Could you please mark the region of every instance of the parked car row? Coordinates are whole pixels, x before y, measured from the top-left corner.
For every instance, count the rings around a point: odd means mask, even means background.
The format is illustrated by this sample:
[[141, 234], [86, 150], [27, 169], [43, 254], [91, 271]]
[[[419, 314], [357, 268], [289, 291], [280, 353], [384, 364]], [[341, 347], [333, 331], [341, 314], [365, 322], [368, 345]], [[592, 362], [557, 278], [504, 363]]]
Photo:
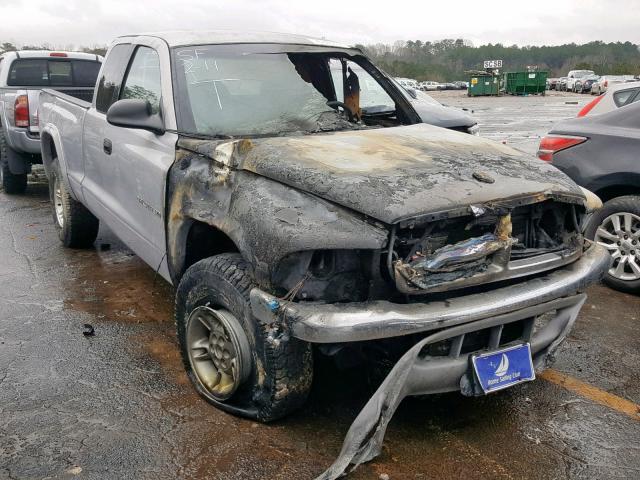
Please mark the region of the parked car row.
[[[347, 466], [379, 455], [387, 423], [404, 396], [458, 391], [467, 396], [479, 396], [534, 379], [567, 336], [586, 298], [585, 288], [601, 279], [611, 264], [608, 247], [586, 241], [580, 225], [602, 205], [597, 198], [551, 165], [495, 142], [449, 128], [440, 128], [424, 122], [429, 104], [411, 84], [403, 85], [381, 72], [359, 49], [303, 36], [225, 32], [173, 32], [119, 37], [111, 45], [96, 80], [91, 102], [47, 87], [40, 94], [36, 116], [16, 126], [24, 132], [37, 123], [42, 161], [49, 183], [53, 221], [62, 245], [73, 248], [91, 247], [103, 223], [176, 290], [175, 315], [177, 336], [187, 376], [201, 397], [224, 411], [266, 422], [282, 417], [304, 404], [312, 384], [314, 353], [357, 368], [386, 368], [386, 377], [349, 430], [340, 457], [320, 478], [331, 480], [341, 477]], [[52, 87], [51, 67], [40, 71]], [[1, 66], [3, 74], [13, 69], [14, 59]]]
[[573, 91], [575, 93], [591, 93], [593, 84], [599, 82], [600, 77], [596, 75], [588, 75], [576, 80], [574, 84]]
[[590, 93], [594, 95], [599, 95], [607, 91], [608, 88], [614, 85], [622, 84], [630, 82], [634, 82], [638, 80], [638, 78], [631, 75], [607, 75], [599, 78], [597, 82], [593, 83], [591, 88]]
[[446, 82], [425, 81], [421, 82], [412, 79], [397, 77], [394, 80], [403, 87], [417, 90], [426, 91], [449, 90], [466, 90], [468, 87], [468, 82], [464, 81]]
[[468, 82], [464, 81], [458, 81], [441, 83], [430, 81], [419, 83], [418, 88], [423, 91], [444, 90], [466, 90], [468, 87]]
[[628, 82], [632, 82], [638, 79], [632, 75], [613, 75], [599, 76], [590, 70], [575, 70], [569, 72], [568, 77], [552, 78], [547, 79], [547, 87], [549, 90], [564, 91], [570, 91], [576, 93], [589, 93], [593, 95], [599, 95], [607, 91], [607, 88], [612, 85]]

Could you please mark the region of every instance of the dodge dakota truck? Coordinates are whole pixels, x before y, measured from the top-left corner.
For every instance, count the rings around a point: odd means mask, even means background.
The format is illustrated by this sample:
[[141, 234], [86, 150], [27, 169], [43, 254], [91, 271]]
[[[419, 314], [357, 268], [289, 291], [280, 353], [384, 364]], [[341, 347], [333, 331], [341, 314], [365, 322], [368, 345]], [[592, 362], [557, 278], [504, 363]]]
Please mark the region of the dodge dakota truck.
[[9, 52], [0, 55], [0, 183], [7, 194], [22, 194], [27, 186], [27, 174], [31, 172], [32, 164], [41, 164], [38, 116], [38, 100], [41, 89], [47, 87], [55, 89], [76, 97], [90, 100], [93, 95], [93, 90], [102, 59], [99, 55], [76, 52], [51, 51], [31, 51]]
[[[425, 124], [396, 84], [357, 49], [297, 35], [180, 32], [120, 37], [109, 47], [91, 103], [48, 89], [40, 97], [41, 149], [50, 187], [54, 222], [65, 247], [90, 247], [102, 221], [159, 274], [176, 287], [175, 318], [184, 367], [195, 389], [210, 403], [228, 412], [264, 421], [280, 418], [305, 402], [313, 378], [313, 349], [340, 364], [385, 369], [379, 388], [352, 425], [338, 461], [320, 478], [337, 478], [348, 466], [372, 459], [379, 451], [388, 421], [404, 396], [456, 391], [469, 396], [482, 395], [534, 379], [569, 332], [585, 299], [585, 288], [602, 277], [611, 262], [603, 248], [582, 238], [584, 216], [600, 206], [599, 199], [549, 164], [487, 139]], [[380, 87], [374, 96], [367, 95], [373, 85]]]

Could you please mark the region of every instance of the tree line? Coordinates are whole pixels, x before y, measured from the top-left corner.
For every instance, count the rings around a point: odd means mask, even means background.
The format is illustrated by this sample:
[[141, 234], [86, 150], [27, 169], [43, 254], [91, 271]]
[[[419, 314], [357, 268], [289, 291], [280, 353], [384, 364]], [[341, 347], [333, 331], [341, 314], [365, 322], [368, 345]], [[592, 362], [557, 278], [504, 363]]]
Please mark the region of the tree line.
[[0, 45], [0, 54], [11, 51], [28, 50], [55, 50], [76, 51], [100, 55], [104, 56], [108, 47], [102, 46], [82, 47], [78, 49], [72, 45], [70, 45], [63, 47], [54, 47], [49, 44], [37, 44], [29, 45], [29, 44], [18, 46], [16, 44], [9, 42], [2, 42]]
[[[592, 70], [601, 75], [608, 74], [625, 74], [640, 75], [640, 53], [639, 46], [630, 42], [610, 42], [595, 41], [579, 45], [574, 43], [555, 46], [505, 46], [499, 43], [476, 46], [462, 39], [445, 39], [438, 41], [400, 41], [390, 44], [356, 45], [366, 53], [383, 69], [394, 76], [407, 77], [418, 80], [453, 81], [467, 78], [466, 71], [482, 69], [484, 60], [503, 60], [503, 71], [516, 71], [525, 69], [529, 66], [535, 66], [542, 70], [548, 71], [550, 77], [564, 76], [571, 69], [585, 69]], [[80, 47], [79, 51], [102, 55], [106, 54], [106, 46], [94, 46], [92, 47]], [[23, 45], [19, 49], [24, 50], [53, 50], [49, 44], [41, 45]], [[12, 42], [0, 43], [0, 52], [19, 50]], [[64, 50], [76, 50], [71, 45]]]
[[420, 81], [426, 80], [445, 81], [461, 80], [467, 78], [466, 71], [483, 69], [483, 60], [503, 60], [503, 71], [517, 71], [525, 69], [529, 66], [535, 66], [540, 70], [548, 71], [550, 77], [566, 76], [567, 72], [574, 69], [585, 69], [592, 70], [600, 75], [609, 74], [640, 74], [640, 53], [639, 46], [630, 42], [610, 42], [595, 41], [579, 45], [574, 43], [555, 46], [506, 46], [499, 43], [474, 46], [469, 42], [462, 39], [446, 39], [438, 41], [400, 41], [390, 44], [357, 45], [363, 50], [385, 71], [395, 76], [413, 78]]

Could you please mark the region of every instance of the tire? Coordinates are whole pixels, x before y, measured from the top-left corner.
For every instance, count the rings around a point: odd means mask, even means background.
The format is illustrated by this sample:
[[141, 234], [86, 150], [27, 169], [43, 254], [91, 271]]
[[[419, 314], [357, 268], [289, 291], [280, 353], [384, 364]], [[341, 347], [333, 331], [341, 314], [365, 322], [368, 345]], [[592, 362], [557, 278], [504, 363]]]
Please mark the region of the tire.
[[[622, 196], [608, 201], [604, 204], [603, 208], [595, 212], [589, 220], [585, 233], [588, 238], [596, 241], [610, 252], [614, 258], [614, 263], [604, 279], [605, 283], [614, 289], [630, 293], [640, 293], [640, 196]], [[615, 220], [616, 216], [621, 228], [616, 232]]]
[[60, 239], [64, 246], [68, 248], [88, 248], [92, 246], [97, 237], [99, 229], [99, 221], [84, 205], [72, 198], [62, 178], [57, 160], [54, 158], [49, 181], [49, 188], [53, 219]]
[[[288, 336], [271, 325], [264, 324], [251, 315], [249, 293], [255, 285], [248, 265], [238, 253], [217, 255], [197, 262], [186, 271], [177, 289], [175, 315], [177, 333], [184, 365], [188, 376], [197, 391], [205, 400], [219, 408], [230, 413], [264, 422], [272, 421], [285, 416], [299, 407], [305, 402], [311, 387], [313, 368], [312, 349], [310, 344]], [[211, 317], [202, 324], [218, 321], [221, 313], [232, 324], [223, 337], [242, 340], [234, 343], [241, 348], [227, 349], [232, 353], [224, 358], [234, 358], [236, 370], [237, 375], [226, 375], [234, 386], [221, 393], [219, 387], [225, 374], [216, 365], [208, 370], [215, 362], [211, 337], [218, 327], [203, 329], [198, 322], [200, 312]], [[248, 355], [242, 356], [242, 343], [248, 346]], [[210, 371], [218, 372], [211, 376]]]
[[26, 191], [27, 185], [27, 174], [15, 174], [11, 173], [8, 163], [8, 158], [7, 151], [8, 147], [3, 133], [0, 133], [0, 182], [5, 193], [10, 194], [22, 194]]

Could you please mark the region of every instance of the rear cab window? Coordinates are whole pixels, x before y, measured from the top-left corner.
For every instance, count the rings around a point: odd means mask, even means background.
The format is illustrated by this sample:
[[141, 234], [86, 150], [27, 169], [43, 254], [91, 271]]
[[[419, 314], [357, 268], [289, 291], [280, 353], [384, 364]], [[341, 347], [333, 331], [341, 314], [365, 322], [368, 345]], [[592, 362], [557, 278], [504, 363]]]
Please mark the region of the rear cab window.
[[90, 60], [66, 59], [54, 59], [23, 58], [12, 61], [7, 80], [7, 86], [36, 87], [93, 87], [101, 66], [101, 62]]

